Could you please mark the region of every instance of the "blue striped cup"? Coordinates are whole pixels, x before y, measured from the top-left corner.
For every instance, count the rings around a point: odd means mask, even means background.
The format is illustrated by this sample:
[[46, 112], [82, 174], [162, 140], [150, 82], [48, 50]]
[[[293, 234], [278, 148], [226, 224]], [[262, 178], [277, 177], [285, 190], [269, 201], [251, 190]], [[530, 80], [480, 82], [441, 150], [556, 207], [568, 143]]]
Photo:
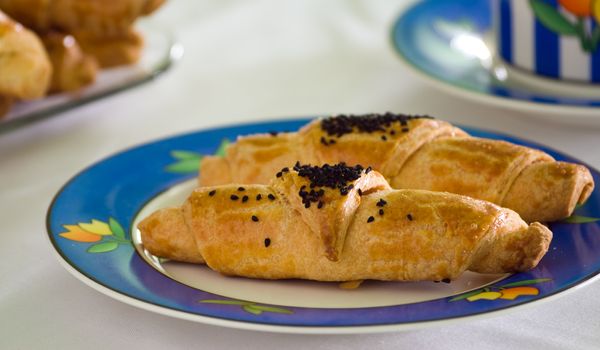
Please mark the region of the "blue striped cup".
[[600, 0], [495, 0], [497, 24], [498, 55], [509, 65], [539, 76], [561, 80], [567, 80], [588, 83], [600, 83]]

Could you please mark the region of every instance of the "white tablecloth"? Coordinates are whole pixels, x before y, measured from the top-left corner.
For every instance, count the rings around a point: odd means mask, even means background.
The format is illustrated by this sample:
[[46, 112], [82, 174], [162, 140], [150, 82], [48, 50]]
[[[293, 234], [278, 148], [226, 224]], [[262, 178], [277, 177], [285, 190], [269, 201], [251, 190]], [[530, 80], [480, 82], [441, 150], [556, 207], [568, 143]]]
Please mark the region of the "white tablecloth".
[[263, 333], [216, 327], [162, 316], [121, 303], [95, 291], [73, 277], [60, 266], [46, 237], [45, 214], [52, 197], [66, 180], [87, 165], [124, 148], [157, 138], [205, 127], [253, 120], [335, 113], [358, 113], [380, 111], [427, 113], [453, 122], [505, 132], [551, 146], [600, 168], [600, 130], [547, 122], [514, 112], [471, 103], [431, 89], [400, 65], [388, 42], [390, 24], [406, 4], [401, 1], [377, 0], [284, 1], [270, 0], [240, 1], [172, 1], [155, 16], [155, 20], [173, 28], [186, 49], [186, 55], [180, 63], [157, 81], [69, 112], [55, 118], [0, 135], [0, 300], [0, 349], [168, 349], [185, 348], [208, 349], [252, 348], [263, 349], [387, 349], [416, 348], [439, 349], [600, 349], [600, 281], [558, 299], [491, 318], [466, 321], [421, 330], [371, 335], [311, 336]]

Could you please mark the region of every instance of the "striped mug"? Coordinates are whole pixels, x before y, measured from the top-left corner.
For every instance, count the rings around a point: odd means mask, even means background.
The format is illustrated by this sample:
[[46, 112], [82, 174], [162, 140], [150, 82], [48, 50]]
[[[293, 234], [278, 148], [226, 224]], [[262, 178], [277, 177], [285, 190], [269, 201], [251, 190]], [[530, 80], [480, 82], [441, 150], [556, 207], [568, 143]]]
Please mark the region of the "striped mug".
[[600, 84], [600, 0], [496, 0], [498, 55], [509, 65], [539, 76], [561, 80]]

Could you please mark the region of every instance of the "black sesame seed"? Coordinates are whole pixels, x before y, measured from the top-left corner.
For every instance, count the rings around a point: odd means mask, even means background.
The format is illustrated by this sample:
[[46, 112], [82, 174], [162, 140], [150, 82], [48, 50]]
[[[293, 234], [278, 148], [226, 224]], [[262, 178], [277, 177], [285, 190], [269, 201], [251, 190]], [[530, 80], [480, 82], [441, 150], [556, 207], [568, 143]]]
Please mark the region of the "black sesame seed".
[[282, 173], [289, 172], [289, 168], [288, 167], [284, 167], [281, 171]]
[[411, 214], [407, 214], [407, 218], [410, 222], [411, 220], [412, 222], [413, 218]]
[[304, 207], [308, 209], [309, 207], [310, 209], [310, 201], [308, 201], [304, 203]]
[[273, 135], [273, 137], [278, 135], [279, 132], [275, 131], [270, 131], [268, 132], [272, 137]]
[[405, 133], [409, 131], [409, 129], [407, 128], [402, 128], [401, 131]]
[[276, 198], [273, 194], [269, 194], [268, 197], [270, 200], [275, 200]]
[[294, 166], [294, 170], [298, 172], [298, 176], [307, 178], [309, 181], [310, 192], [305, 191], [306, 186], [302, 186], [298, 194], [302, 198], [302, 202], [308, 209], [307, 203], [318, 203], [325, 193], [324, 186], [339, 191], [342, 196], [347, 195], [354, 186], [351, 182], [359, 178], [363, 169], [360, 165], [352, 167], [348, 166], [344, 163], [340, 163], [335, 165], [331, 165], [325, 164], [321, 167], [308, 165], [301, 165], [298, 163]]
[[441, 280], [441, 282], [445, 283], [449, 283], [452, 281], [448, 278], [445, 278]]
[[361, 196], [362, 196], [363, 193], [361, 189], [359, 188], [357, 191], [360, 197]]
[[209, 192], [209, 196], [211, 196], [211, 197], [215, 195], [216, 191], [217, 190], [213, 190]]
[[253, 215], [252, 215], [251, 219], [253, 220], [251, 221], [258, 222], [259, 220], [259, 218], [257, 216]]
[[262, 195], [260, 194], [259, 193], [256, 197], [256, 200], [259, 201], [262, 199]]
[[381, 138], [384, 142], [385, 141], [387, 140], [387, 137], [384, 135], [382, 135]]
[[[384, 131], [395, 123], [400, 123], [401, 126], [406, 126], [410, 120], [425, 118], [428, 119], [433, 119], [428, 116], [414, 116], [398, 114], [388, 112], [384, 114], [350, 115], [342, 115], [326, 118], [321, 121], [321, 129], [327, 133], [330, 136], [340, 137], [353, 132], [366, 133], [371, 133], [380, 131]], [[323, 137], [322, 143], [326, 144]]]
[[321, 136], [320, 141], [322, 144], [327, 146], [328, 144], [325, 138], [326, 137], [322, 137]]
[[265, 238], [264, 243], [265, 247], [269, 247], [271, 243], [271, 242], [270, 238]]
[[379, 207], [382, 207], [386, 205], [388, 203], [385, 200], [381, 199], [375, 204]]
[[366, 174], [367, 174], [372, 171], [372, 167], [370, 166], [366, 168], [365, 173]]
[[324, 203], [321, 201], [319, 201], [317, 207], [319, 209], [321, 209], [323, 207]]
[[367, 219], [367, 223], [370, 223], [374, 221], [376, 219], [372, 216], [371, 216]]
[[329, 144], [335, 144], [336, 143], [335, 139], [330, 139], [329, 142]]
[[247, 202], [249, 198], [247, 195], [244, 195], [242, 198], [242, 202]]
[[232, 200], [237, 200], [240, 198], [236, 195], [231, 195], [230, 198]]
[[282, 172], [278, 172], [276, 175], [277, 178], [278, 176], [278, 178], [282, 176]]
[[383, 209], [379, 209], [378, 213], [379, 213], [380, 216], [383, 216], [384, 214], [384, 210]]
[[243, 187], [238, 187], [238, 189], [237, 190], [241, 192], [245, 191], [245, 188]]
[[395, 135], [396, 131], [395, 133], [395, 130], [391, 130], [390, 133], [390, 135]]

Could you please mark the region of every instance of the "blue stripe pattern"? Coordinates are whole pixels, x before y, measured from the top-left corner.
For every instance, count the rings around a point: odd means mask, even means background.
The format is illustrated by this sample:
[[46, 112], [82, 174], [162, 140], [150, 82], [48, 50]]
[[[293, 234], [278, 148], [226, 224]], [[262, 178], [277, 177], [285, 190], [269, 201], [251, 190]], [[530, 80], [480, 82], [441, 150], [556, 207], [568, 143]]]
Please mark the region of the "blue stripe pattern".
[[[556, 78], [558, 78], [560, 73], [560, 53], [559, 36], [548, 29], [536, 18], [535, 23], [535, 69], [536, 73]], [[557, 9], [557, 0], [550, 0], [546, 2]]]
[[[595, 83], [600, 83], [600, 42], [598, 46], [594, 53], [592, 53], [591, 60], [591, 81]], [[597, 30], [598, 27], [600, 27], [595, 21], [592, 26], [593, 30]]]
[[511, 0], [500, 0], [500, 19], [501, 23], [500, 28], [500, 38], [499, 42], [501, 43], [500, 50], [500, 54], [506, 62], [511, 63], [513, 62], [513, 58], [512, 45], [513, 41], [512, 36], [512, 19], [510, 3]]

